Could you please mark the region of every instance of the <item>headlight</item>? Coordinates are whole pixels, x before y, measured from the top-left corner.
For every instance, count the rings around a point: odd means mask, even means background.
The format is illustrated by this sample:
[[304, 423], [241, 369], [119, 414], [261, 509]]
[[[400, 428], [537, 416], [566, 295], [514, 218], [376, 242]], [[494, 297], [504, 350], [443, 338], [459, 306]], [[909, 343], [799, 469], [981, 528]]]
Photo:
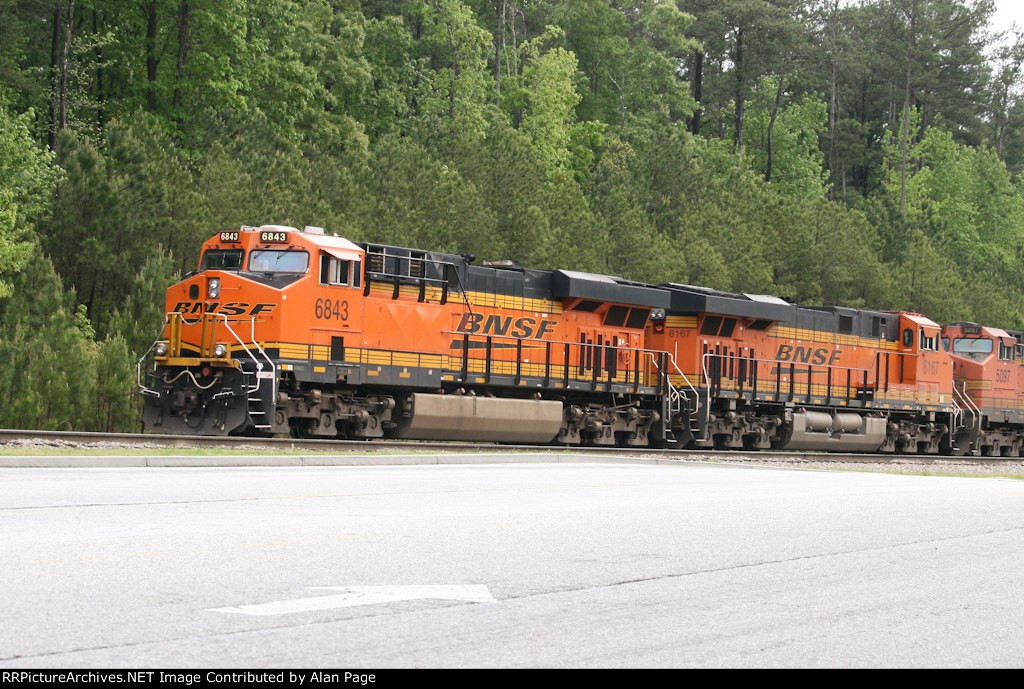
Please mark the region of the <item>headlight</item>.
[[227, 356], [228, 350], [227, 346], [221, 343], [215, 345], [213, 352], [216, 358], [224, 358]]
[[650, 316], [651, 321], [664, 321], [666, 318], [666, 313], [665, 309], [660, 308], [656, 308], [651, 311]]
[[169, 350], [168, 343], [164, 342], [158, 342], [155, 346], [154, 351], [156, 356], [161, 357], [166, 356]]
[[219, 298], [220, 288], [220, 278], [211, 278], [208, 282], [208, 297], [212, 299]]

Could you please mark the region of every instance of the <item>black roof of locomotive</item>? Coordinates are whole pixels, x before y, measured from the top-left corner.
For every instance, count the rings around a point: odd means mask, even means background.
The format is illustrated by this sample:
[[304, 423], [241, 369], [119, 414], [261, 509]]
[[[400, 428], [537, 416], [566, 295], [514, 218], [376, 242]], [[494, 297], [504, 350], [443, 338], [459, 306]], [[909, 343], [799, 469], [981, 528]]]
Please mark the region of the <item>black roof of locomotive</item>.
[[898, 315], [890, 312], [874, 311], [837, 306], [798, 306], [796, 310], [795, 327], [803, 329], [851, 335], [869, 339], [884, 339], [896, 341], [899, 327], [889, 327], [890, 322], [898, 322]]
[[656, 308], [670, 308], [670, 296], [665, 290], [643, 284], [609, 276], [565, 270], [552, 271], [552, 295], [559, 299], [576, 298], [594, 301], [615, 303]]
[[664, 290], [653, 286], [609, 276], [574, 271], [560, 270], [551, 271], [526, 269], [516, 265], [471, 265], [471, 258], [464, 255], [435, 252], [377, 244], [360, 244], [369, 251], [383, 251], [385, 255], [382, 274], [408, 276], [410, 259], [424, 259], [423, 269], [426, 278], [439, 279], [443, 278], [443, 264], [451, 264], [458, 273], [458, 282], [452, 286], [469, 291], [529, 298], [562, 300], [572, 298], [655, 308], [669, 308], [669, 296]]
[[674, 283], [666, 283], [660, 286], [670, 294], [670, 311], [679, 314], [692, 314], [707, 313], [763, 320], [788, 322], [794, 320], [795, 306], [778, 298], [759, 295], [730, 293], [713, 289]]
[[769, 295], [734, 293], [697, 286], [674, 283], [652, 285], [610, 276], [567, 270], [533, 270], [514, 265], [472, 265], [470, 256], [374, 244], [361, 244], [369, 250], [385, 250], [385, 274], [409, 275], [409, 259], [425, 259], [423, 268], [426, 278], [443, 278], [443, 263], [451, 264], [459, 276], [452, 286], [469, 291], [538, 299], [575, 299], [665, 309], [674, 314], [697, 314], [706, 313], [784, 323], [801, 329], [895, 339], [898, 328], [884, 327], [895, 314], [833, 306], [799, 306]]
[[881, 338], [895, 340], [898, 328], [887, 327], [889, 322], [895, 318], [895, 314], [877, 311], [870, 311], [838, 306], [805, 306], [790, 303], [778, 298], [765, 295], [726, 292], [709, 288], [672, 283], [667, 283], [662, 286], [671, 293], [671, 312], [681, 314], [699, 314], [704, 313], [778, 322], [800, 329], [854, 335], [866, 338]]

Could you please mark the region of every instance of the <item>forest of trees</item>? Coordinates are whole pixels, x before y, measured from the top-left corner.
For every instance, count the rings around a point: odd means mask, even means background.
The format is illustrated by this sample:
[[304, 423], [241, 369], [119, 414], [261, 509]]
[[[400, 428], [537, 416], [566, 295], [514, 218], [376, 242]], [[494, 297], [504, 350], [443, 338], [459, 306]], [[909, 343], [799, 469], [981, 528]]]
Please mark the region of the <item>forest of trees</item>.
[[532, 268], [567, 267], [653, 282], [670, 281], [783, 296], [798, 302], [918, 310], [939, 321], [968, 320], [1024, 329], [1024, 187], [1024, 41], [993, 26], [990, 0], [14, 0], [0, 0], [0, 427], [138, 430], [133, 401], [136, 359], [159, 333], [165, 287], [196, 264], [199, 244], [219, 230], [259, 224], [319, 225], [346, 237], [515, 260]]

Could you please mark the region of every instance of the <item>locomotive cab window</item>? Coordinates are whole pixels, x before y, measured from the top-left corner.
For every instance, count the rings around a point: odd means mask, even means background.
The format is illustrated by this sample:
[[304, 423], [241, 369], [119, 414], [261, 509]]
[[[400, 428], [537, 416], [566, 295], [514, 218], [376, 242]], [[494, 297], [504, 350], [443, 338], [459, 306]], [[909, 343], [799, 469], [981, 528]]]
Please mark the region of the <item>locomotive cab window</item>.
[[938, 339], [937, 335], [930, 335], [926, 334], [925, 329], [920, 329], [920, 349], [927, 351], [938, 351]]
[[903, 330], [903, 347], [912, 347], [914, 343], [914, 334], [912, 330], [908, 328]]
[[330, 255], [322, 254], [320, 264], [320, 284], [327, 285], [347, 285], [351, 284], [351, 262], [346, 260], [339, 259]]
[[1011, 361], [1015, 359], [1015, 346], [1006, 346], [1000, 340], [999, 345], [999, 359], [1006, 361]]
[[236, 249], [222, 250], [212, 249], [204, 252], [201, 264], [200, 271], [211, 270], [226, 270], [237, 271], [242, 268], [244, 251], [240, 249]]
[[986, 338], [957, 338], [953, 340], [953, 352], [958, 355], [963, 356], [980, 361], [985, 359], [993, 352], [993, 345], [992, 341]]
[[269, 273], [304, 273], [308, 271], [309, 255], [306, 251], [286, 250], [253, 250], [250, 255], [249, 268], [250, 272]]

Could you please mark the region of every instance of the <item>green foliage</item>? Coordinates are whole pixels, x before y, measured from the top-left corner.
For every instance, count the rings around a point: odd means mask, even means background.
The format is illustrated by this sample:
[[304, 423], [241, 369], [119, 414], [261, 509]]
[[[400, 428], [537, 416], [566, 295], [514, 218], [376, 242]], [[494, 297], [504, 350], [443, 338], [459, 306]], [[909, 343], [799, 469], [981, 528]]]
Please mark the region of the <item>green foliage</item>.
[[417, 93], [418, 113], [422, 136], [440, 150], [460, 138], [477, 141], [483, 138], [486, 125], [486, 104], [492, 100], [487, 63], [491, 36], [476, 23], [474, 13], [460, 0], [427, 0], [419, 4], [419, 20], [422, 24], [420, 50], [424, 57]]
[[1017, 175], [1024, 167], [1024, 40], [988, 51], [984, 34], [992, 3], [962, 0], [826, 2], [799, 0], [411, 0], [106, 0], [81, 3], [0, 0], [0, 413], [3, 423], [44, 427], [131, 428], [138, 411], [129, 370], [160, 328], [164, 286], [195, 267], [200, 242], [217, 230], [268, 223], [322, 226], [345, 237], [514, 260], [528, 267], [588, 270], [651, 282], [671, 281], [875, 309], [914, 308], [938, 320], [969, 320], [1024, 329], [1024, 190]]
[[49, 260], [37, 252], [15, 282], [14, 295], [3, 304], [0, 319], [0, 422], [6, 427], [65, 430], [88, 427], [92, 404], [91, 394], [95, 378], [95, 345], [92, 339], [93, 331], [82, 311], [73, 311], [73, 294], [66, 293]]
[[928, 314], [930, 318], [939, 322], [950, 322], [956, 319], [957, 315], [964, 312], [964, 284], [958, 277], [955, 264], [936, 250], [923, 232], [916, 230], [911, 235], [905, 256], [898, 269], [898, 284], [903, 293], [902, 301], [908, 309]]
[[95, 358], [96, 381], [92, 406], [91, 425], [93, 430], [108, 432], [131, 430], [132, 422], [138, 415], [131, 402], [135, 380], [135, 373], [130, 352], [124, 338], [118, 334], [99, 343]]
[[367, 240], [457, 252], [482, 253], [495, 244], [494, 217], [484, 208], [479, 195], [473, 185], [464, 181], [456, 170], [433, 159], [426, 148], [406, 138], [388, 137], [380, 142], [371, 161], [365, 191], [367, 198], [373, 200], [361, 222], [361, 233]]
[[106, 338], [120, 338], [124, 343], [130, 358], [135, 361], [145, 354], [161, 334], [165, 316], [165, 294], [167, 286], [178, 281], [181, 275], [172, 256], [168, 254], [155, 254], [143, 266], [131, 282], [123, 306], [114, 312]]
[[570, 155], [569, 146], [574, 110], [580, 99], [574, 88], [577, 62], [573, 54], [561, 48], [540, 52], [540, 45], [544, 40], [562, 35], [562, 31], [552, 27], [545, 34], [524, 45], [525, 64], [522, 80], [526, 104], [521, 118], [521, 130], [530, 137], [534, 147], [549, 169], [568, 166]]
[[778, 77], [764, 77], [755, 91], [753, 101], [748, 107], [745, 129], [745, 154], [751, 157], [750, 167], [763, 173], [782, 196], [807, 199], [824, 197], [827, 189], [828, 176], [825, 170], [825, 156], [819, 145], [820, 138], [825, 135], [827, 123], [827, 107], [820, 97], [805, 95], [795, 102], [779, 104], [783, 97], [782, 86]]
[[53, 155], [36, 145], [31, 136], [29, 126], [31, 112], [18, 116], [12, 114], [4, 103], [2, 90], [0, 92], [0, 298], [7, 297], [12, 289], [8, 279], [21, 268], [29, 258], [31, 232], [35, 223], [45, 218], [49, 208], [49, 198], [59, 178], [59, 171], [53, 164]]
[[104, 152], [87, 140], [65, 133], [58, 148], [59, 162], [68, 174], [54, 196], [54, 219], [43, 238], [44, 246], [60, 272], [89, 307], [89, 314], [102, 331], [115, 308], [124, 299], [131, 278], [155, 251], [172, 252], [185, 258], [182, 266], [195, 264], [199, 244], [209, 233], [197, 213], [201, 203], [190, 174], [165, 132], [148, 116], [139, 116], [124, 123], [112, 123], [108, 128], [108, 148]]

